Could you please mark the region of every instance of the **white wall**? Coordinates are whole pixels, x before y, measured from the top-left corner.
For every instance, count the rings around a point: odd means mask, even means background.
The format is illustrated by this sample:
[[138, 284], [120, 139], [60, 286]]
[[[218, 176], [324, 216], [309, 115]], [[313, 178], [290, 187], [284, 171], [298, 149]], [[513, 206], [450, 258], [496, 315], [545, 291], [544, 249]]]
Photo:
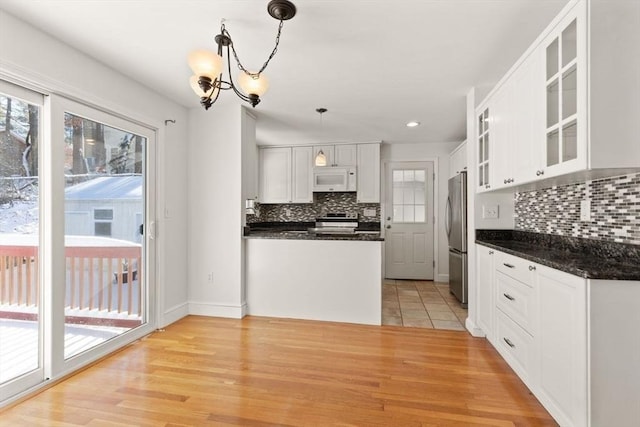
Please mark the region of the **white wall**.
[[189, 153], [188, 198], [189, 202], [188, 263], [189, 312], [193, 314], [240, 318], [245, 312], [243, 285], [243, 273], [244, 243], [242, 237], [243, 207], [242, 192], [241, 107], [233, 94], [228, 94], [226, 100], [221, 98], [208, 112], [200, 108], [189, 109]]
[[[383, 167], [381, 175], [384, 181], [384, 165], [389, 162], [398, 161], [433, 161], [436, 168], [436, 180], [434, 185], [437, 189], [437, 201], [436, 222], [434, 230], [437, 242], [437, 249], [434, 253], [436, 264], [436, 269], [434, 273], [434, 280], [448, 282], [449, 267], [448, 262], [448, 242], [444, 225], [444, 216], [448, 190], [449, 160], [449, 153], [462, 142], [458, 142], [413, 144], [382, 144], [381, 153], [381, 160]], [[385, 201], [385, 194], [381, 194], [381, 202]]]
[[[152, 128], [156, 128], [158, 161], [157, 168], [157, 241], [158, 261], [157, 288], [159, 296], [159, 326], [164, 326], [187, 314], [187, 288], [184, 283], [187, 272], [187, 201], [185, 188], [187, 184], [187, 113], [186, 109], [101, 63], [87, 56], [16, 18], [0, 10], [0, 40], [3, 40], [0, 58], [0, 77], [45, 93], [55, 93], [82, 101], [107, 111], [112, 111]], [[175, 124], [165, 125], [164, 119], [176, 120]]]

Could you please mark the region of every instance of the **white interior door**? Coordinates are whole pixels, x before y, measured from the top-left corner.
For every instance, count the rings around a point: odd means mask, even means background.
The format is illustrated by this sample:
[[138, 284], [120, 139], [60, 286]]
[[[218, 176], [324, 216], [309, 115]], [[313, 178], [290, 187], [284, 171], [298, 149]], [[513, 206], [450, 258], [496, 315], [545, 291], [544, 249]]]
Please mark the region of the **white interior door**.
[[385, 234], [385, 277], [392, 279], [434, 280], [434, 220], [433, 191], [434, 167], [432, 162], [395, 162], [387, 164], [386, 177]]

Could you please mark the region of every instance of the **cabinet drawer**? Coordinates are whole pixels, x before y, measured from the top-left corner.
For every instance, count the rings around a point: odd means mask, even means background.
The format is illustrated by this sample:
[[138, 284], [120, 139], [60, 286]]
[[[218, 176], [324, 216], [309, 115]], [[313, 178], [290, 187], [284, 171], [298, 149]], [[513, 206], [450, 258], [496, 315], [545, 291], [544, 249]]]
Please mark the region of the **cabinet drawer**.
[[535, 264], [530, 261], [501, 252], [498, 252], [498, 256], [496, 260], [496, 270], [516, 279], [525, 284], [532, 287], [533, 285], [533, 273], [535, 270]]
[[496, 312], [496, 325], [495, 344], [498, 351], [523, 381], [528, 385], [530, 384], [530, 378], [534, 377], [532, 370], [534, 366], [533, 362], [534, 354], [534, 342], [533, 337], [515, 323], [507, 316], [498, 309]]
[[496, 306], [500, 309], [524, 329], [532, 335], [534, 335], [533, 326], [535, 323], [533, 318], [535, 313], [535, 300], [534, 289], [511, 277], [506, 275], [500, 271], [496, 271]]

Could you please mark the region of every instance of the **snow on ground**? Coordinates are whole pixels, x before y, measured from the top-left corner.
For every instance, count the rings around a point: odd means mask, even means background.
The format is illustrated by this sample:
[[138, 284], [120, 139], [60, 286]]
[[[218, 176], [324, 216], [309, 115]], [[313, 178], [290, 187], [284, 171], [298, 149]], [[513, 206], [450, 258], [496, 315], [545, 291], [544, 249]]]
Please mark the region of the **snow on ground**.
[[37, 200], [27, 200], [25, 201], [19, 200], [14, 202], [0, 205], [0, 233], [37, 234], [38, 230], [39, 209]]

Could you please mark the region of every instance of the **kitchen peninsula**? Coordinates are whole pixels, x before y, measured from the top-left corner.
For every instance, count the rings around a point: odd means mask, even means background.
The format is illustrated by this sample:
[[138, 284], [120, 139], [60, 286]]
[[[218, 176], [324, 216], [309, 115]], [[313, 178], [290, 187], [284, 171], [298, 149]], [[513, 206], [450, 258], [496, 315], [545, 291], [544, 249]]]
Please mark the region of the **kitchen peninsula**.
[[247, 306], [248, 314], [253, 315], [380, 325], [381, 321], [382, 247], [383, 241], [379, 232], [371, 229], [351, 234], [324, 234], [308, 233], [305, 224], [285, 224], [280, 225], [254, 226], [245, 231], [246, 257], [245, 265]]

